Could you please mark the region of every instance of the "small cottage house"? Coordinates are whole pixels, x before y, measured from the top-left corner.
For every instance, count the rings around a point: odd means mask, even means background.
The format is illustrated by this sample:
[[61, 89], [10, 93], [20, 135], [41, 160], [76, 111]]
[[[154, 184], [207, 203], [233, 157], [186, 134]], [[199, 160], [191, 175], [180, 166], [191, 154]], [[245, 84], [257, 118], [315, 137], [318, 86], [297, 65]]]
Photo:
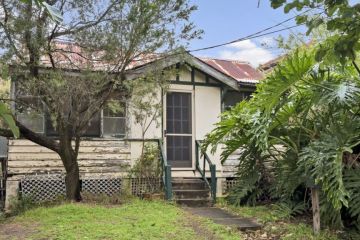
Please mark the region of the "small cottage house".
[[[151, 124], [145, 136], [146, 141], [161, 141], [163, 151], [164, 181], [165, 189], [170, 190], [176, 197], [176, 186], [189, 180], [190, 186], [202, 185], [208, 185], [211, 189], [213, 195], [221, 195], [227, 179], [233, 179], [237, 162], [236, 154], [222, 164], [220, 160], [221, 146], [215, 154], [206, 153], [204, 157], [199, 148], [200, 143], [213, 128], [222, 112], [242, 100], [249, 98], [259, 80], [263, 78], [262, 74], [245, 62], [204, 58], [198, 58], [190, 54], [183, 56], [173, 55], [148, 63], [141, 64], [127, 71], [126, 78], [130, 80], [146, 74], [156, 61], [157, 67], [166, 68], [170, 66], [176, 66], [179, 72], [169, 80], [170, 86], [165, 94], [160, 88], [158, 96], [161, 100], [163, 111], [159, 120], [160, 124]], [[111, 115], [105, 108], [92, 122], [81, 145], [78, 158], [83, 186], [86, 179], [127, 179], [128, 166], [132, 165], [141, 153], [141, 131], [128, 108], [123, 114]], [[6, 170], [7, 177], [6, 188], [7, 200], [17, 194], [18, 190], [26, 191], [27, 181], [30, 177], [65, 173], [62, 164], [57, 154], [26, 139], [11, 139], [9, 143]], [[16, 117], [24, 124], [37, 132], [44, 134], [52, 134], [53, 130], [46, 116], [41, 114], [29, 116], [25, 114], [21, 114]], [[16, 84], [12, 84], [12, 93], [16, 92]], [[186, 196], [184, 200], [192, 201], [191, 196]], [[46, 181], [46, 177], [41, 180]]]

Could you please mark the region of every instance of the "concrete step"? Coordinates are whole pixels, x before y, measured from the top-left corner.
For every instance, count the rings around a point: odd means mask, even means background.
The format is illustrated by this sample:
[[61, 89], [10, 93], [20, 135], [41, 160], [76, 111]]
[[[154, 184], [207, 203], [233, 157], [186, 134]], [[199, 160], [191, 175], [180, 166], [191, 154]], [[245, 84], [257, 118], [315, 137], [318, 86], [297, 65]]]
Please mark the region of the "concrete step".
[[172, 181], [173, 192], [176, 203], [182, 206], [193, 207], [208, 207], [212, 205], [212, 202], [210, 198], [210, 190], [204, 180], [200, 178], [173, 178]]
[[205, 182], [201, 179], [194, 179], [190, 178], [192, 179], [174, 179], [172, 180], [172, 184], [173, 190], [204, 190], [208, 189], [208, 187]]
[[210, 194], [210, 192], [208, 189], [204, 190], [193, 190], [183, 189], [179, 189], [177, 190], [173, 190], [174, 196], [177, 199], [205, 199], [209, 198]]
[[211, 207], [212, 205], [210, 199], [176, 199], [176, 203], [182, 206], [187, 207]]

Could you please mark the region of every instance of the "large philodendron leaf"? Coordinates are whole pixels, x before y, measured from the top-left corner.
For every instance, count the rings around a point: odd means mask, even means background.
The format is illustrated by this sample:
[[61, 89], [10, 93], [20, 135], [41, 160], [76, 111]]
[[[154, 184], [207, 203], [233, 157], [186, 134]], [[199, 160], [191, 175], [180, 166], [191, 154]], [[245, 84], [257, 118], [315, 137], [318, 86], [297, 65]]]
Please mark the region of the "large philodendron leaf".
[[14, 136], [17, 138], [20, 136], [19, 128], [17, 127], [15, 122], [13, 118], [13, 116], [11, 112], [4, 103], [0, 103], [0, 116], [9, 127], [11, 130]]
[[356, 220], [355, 224], [360, 231], [360, 169], [358, 168], [354, 169], [350, 168], [349, 169], [345, 169], [344, 174], [344, 181], [346, 189], [350, 192], [349, 211], [352, 217], [357, 219]]
[[344, 80], [339, 83], [332, 83], [330, 82], [324, 83], [323, 82], [324, 88], [321, 92], [321, 96], [320, 100], [322, 104], [331, 104], [338, 103], [344, 106], [349, 106], [347, 107], [355, 106], [359, 103], [360, 97], [360, 89], [355, 83], [355, 81], [346, 81]]
[[349, 112], [344, 111], [342, 114], [334, 114], [331, 121], [327, 123], [327, 128], [323, 130], [317, 138], [309, 143], [307, 147], [303, 148], [300, 154], [299, 165], [306, 170], [306, 175], [310, 178], [315, 179], [315, 182], [320, 185], [327, 198], [332, 204], [335, 209], [339, 210], [343, 206], [348, 207], [350, 193], [345, 187], [343, 179], [343, 157], [345, 153], [352, 153], [352, 147], [358, 145], [360, 138], [360, 119], [349, 116]]
[[258, 93], [254, 97], [258, 106], [264, 109], [266, 113], [270, 114], [274, 109], [286, 101], [283, 101], [291, 89], [295, 87], [297, 83], [304, 79], [312, 69], [315, 62], [314, 55], [314, 49], [308, 50], [297, 49], [294, 53], [290, 55], [284, 60], [275, 68], [274, 72], [259, 84], [257, 89]]

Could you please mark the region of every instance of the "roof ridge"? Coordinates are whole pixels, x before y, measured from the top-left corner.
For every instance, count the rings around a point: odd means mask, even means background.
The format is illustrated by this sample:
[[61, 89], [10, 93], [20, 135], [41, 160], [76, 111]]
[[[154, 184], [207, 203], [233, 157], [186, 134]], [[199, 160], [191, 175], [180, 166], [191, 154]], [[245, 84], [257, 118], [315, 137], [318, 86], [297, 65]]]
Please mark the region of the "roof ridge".
[[205, 60], [216, 60], [225, 61], [238, 63], [243, 64], [249, 64], [250, 66], [250, 62], [243, 60], [228, 59], [224, 58], [220, 58], [206, 57], [199, 57], [200, 59]]

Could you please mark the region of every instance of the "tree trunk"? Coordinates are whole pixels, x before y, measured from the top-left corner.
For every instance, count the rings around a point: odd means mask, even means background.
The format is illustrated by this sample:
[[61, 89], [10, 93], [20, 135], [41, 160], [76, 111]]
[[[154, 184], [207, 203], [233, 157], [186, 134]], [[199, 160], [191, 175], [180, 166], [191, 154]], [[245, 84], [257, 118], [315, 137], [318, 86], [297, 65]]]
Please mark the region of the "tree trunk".
[[313, 215], [313, 230], [315, 234], [319, 234], [320, 230], [320, 214], [319, 197], [319, 190], [317, 186], [311, 188], [312, 207]]
[[69, 200], [77, 201], [81, 201], [80, 186], [80, 182], [79, 169], [77, 161], [77, 159], [72, 157], [68, 158], [63, 156], [61, 156], [63, 162], [66, 170], [65, 184], [66, 186], [66, 198]]
[[81, 201], [80, 187], [80, 183], [79, 168], [77, 160], [77, 155], [76, 151], [72, 148], [72, 140], [71, 135], [65, 128], [61, 129], [60, 140], [60, 149], [59, 154], [61, 158], [66, 171], [65, 183], [66, 189], [66, 199], [76, 201]]

